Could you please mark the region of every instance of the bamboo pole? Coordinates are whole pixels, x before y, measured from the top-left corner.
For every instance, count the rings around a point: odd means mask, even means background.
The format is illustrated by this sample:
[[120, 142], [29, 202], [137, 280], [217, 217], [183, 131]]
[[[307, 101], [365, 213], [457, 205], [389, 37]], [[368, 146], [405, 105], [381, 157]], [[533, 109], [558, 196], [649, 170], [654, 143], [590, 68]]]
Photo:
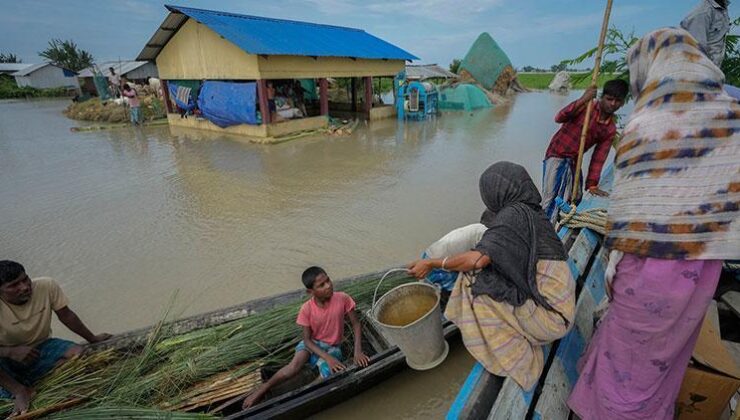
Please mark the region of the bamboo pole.
[[[580, 138], [579, 151], [575, 170], [573, 187], [571, 195], [571, 203], [575, 203], [575, 198], [580, 195], [579, 185], [585, 145], [585, 140], [588, 132], [593, 104], [591, 100], [587, 104], [585, 117]], [[596, 53], [590, 88], [596, 88], [605, 39], [613, 0], [607, 0], [607, 3], [604, 15]]]

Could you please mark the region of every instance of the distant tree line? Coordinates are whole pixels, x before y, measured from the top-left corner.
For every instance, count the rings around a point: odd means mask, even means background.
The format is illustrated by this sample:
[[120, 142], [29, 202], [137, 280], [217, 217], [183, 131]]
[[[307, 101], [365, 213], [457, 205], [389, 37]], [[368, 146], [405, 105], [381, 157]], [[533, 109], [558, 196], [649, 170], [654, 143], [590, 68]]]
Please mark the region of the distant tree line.
[[80, 71], [93, 65], [94, 59], [91, 53], [78, 47], [74, 41], [70, 40], [53, 39], [48, 42], [48, 47], [43, 51], [38, 54], [53, 64], [75, 71]]
[[588, 68], [582, 69], [570, 67], [563, 63], [557, 63], [559, 64], [554, 64], [548, 69], [531, 66], [529, 65], [521, 67], [518, 71], [523, 72], [546, 73], [553, 73], [565, 70], [569, 72], [589, 72], [592, 70]]
[[[608, 30], [604, 50], [604, 59], [601, 64], [600, 73], [604, 74], [608, 73], [618, 75], [617, 77], [629, 80], [629, 71], [626, 56], [631, 46], [639, 40], [633, 31], [628, 33], [614, 27]], [[728, 34], [725, 39], [726, 45], [725, 57], [721, 67], [724, 74], [726, 83], [736, 86], [740, 85], [740, 35]], [[569, 65], [576, 65], [595, 56], [597, 48], [595, 47], [570, 60], [565, 60], [560, 64]], [[740, 25], [740, 17], [731, 22], [734, 27]]]
[[453, 59], [449, 66], [449, 71], [455, 74], [458, 74], [459, 68], [461, 64], [461, 59], [456, 58], [454, 59]]
[[[48, 42], [47, 48], [39, 53], [39, 56], [56, 65], [77, 72], [93, 65], [94, 59], [92, 54], [78, 47], [74, 41], [68, 40], [53, 39]], [[0, 99], [13, 98], [43, 97], [58, 96], [64, 96], [68, 93], [65, 88], [43, 89], [39, 89], [31, 87], [18, 87], [14, 78], [9, 75], [0, 75]], [[22, 61], [17, 55], [11, 52], [2, 52], [0, 55], [0, 63], [21, 63]]]
[[23, 61], [14, 54], [12, 53], [0, 53], [0, 63], [20, 63]]

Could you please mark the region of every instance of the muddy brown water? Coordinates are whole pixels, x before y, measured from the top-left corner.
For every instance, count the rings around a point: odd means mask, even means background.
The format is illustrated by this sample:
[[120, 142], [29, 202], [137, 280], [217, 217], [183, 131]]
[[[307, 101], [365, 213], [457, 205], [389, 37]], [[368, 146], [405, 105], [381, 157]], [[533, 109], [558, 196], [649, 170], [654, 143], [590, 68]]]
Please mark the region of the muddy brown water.
[[419, 293], [415, 294], [408, 294], [392, 301], [388, 301], [385, 306], [380, 312], [377, 320], [384, 324], [397, 327], [401, 327], [406, 326], [420, 319], [436, 306], [438, 299], [436, 295], [422, 294]]
[[[426, 246], [452, 229], [478, 220], [483, 208], [477, 189], [479, 174], [495, 160], [513, 160], [525, 166], [539, 185], [542, 155], [556, 126], [552, 117], [570, 98], [542, 93], [518, 95], [511, 104], [473, 113], [450, 113], [430, 122], [398, 124], [394, 119], [361, 126], [351, 137], [315, 137], [271, 146], [255, 145], [227, 135], [162, 127], [83, 132], [70, 132], [77, 123], [60, 114], [67, 101], [0, 101], [0, 257], [22, 261], [31, 276], [54, 276], [62, 285], [74, 309], [94, 331], [119, 332], [156, 323], [176, 290], [175, 314], [185, 316], [301, 287], [300, 272], [309, 265], [323, 265], [333, 279], [377, 270], [416, 259]], [[440, 417], [447, 409], [473, 361], [461, 345], [456, 345], [444, 365], [429, 372], [406, 371], [395, 378], [322, 414], [320, 418], [363, 417]], [[54, 323], [56, 336], [73, 337], [67, 330]]]

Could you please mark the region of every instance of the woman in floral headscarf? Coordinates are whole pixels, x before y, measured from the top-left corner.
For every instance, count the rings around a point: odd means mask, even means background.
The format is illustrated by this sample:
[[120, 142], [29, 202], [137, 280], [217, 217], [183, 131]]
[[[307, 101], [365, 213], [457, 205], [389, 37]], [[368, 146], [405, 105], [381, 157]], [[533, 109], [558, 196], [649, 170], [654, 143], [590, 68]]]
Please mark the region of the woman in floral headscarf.
[[722, 91], [723, 73], [705, 55], [694, 38], [685, 30], [666, 28], [647, 34], [628, 53], [631, 87], [636, 104], [617, 149], [615, 180], [610, 202], [606, 246], [612, 250], [611, 258], [620, 258], [611, 288], [612, 301], [582, 360], [580, 377], [568, 401], [569, 406], [583, 419], [673, 419], [676, 398], [707, 308], [717, 285], [723, 259], [737, 258], [740, 253], [740, 227], [737, 219], [740, 202], [740, 104]]

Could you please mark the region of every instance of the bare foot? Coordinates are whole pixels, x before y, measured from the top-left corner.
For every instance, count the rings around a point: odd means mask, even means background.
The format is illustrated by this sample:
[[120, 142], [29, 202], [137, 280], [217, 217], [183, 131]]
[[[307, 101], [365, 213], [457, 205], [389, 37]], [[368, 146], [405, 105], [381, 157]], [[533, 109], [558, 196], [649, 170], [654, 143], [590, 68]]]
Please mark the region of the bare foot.
[[249, 395], [244, 401], [242, 405], [242, 409], [246, 409], [250, 408], [261, 400], [265, 393], [258, 390]]
[[10, 416], [13, 417], [18, 415], [25, 414], [28, 410], [32, 398], [36, 395], [36, 391], [34, 389], [26, 387], [22, 387], [22, 389], [14, 393], [14, 409]]

